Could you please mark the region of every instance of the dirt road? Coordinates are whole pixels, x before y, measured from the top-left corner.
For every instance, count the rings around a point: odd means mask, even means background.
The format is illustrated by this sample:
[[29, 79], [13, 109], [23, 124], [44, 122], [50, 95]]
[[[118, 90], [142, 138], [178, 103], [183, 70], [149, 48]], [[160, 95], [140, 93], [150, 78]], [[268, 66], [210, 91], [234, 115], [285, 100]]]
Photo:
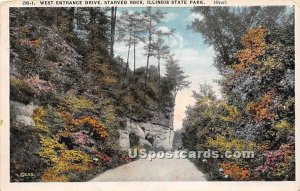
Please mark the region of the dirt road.
[[203, 173], [198, 170], [194, 164], [187, 159], [178, 159], [174, 158], [170, 159], [165, 159], [167, 158], [162, 159], [156, 158], [151, 161], [148, 159], [140, 159], [125, 165], [123, 165], [111, 170], [109, 170], [99, 175], [90, 181], [96, 182], [107, 181], [204, 181], [206, 180]]

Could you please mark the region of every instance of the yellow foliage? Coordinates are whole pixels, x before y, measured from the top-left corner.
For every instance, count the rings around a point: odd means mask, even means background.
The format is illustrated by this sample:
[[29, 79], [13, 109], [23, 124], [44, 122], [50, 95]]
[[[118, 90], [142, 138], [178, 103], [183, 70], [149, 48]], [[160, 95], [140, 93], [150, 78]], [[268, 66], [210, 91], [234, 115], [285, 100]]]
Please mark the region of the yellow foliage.
[[122, 99], [125, 103], [129, 105], [133, 105], [135, 103], [132, 96], [124, 96]]
[[275, 58], [269, 57], [264, 61], [262, 62], [265, 67], [269, 69], [272, 68], [270, 69], [278, 68], [282, 67], [280, 62], [279, 62], [274, 59]]
[[66, 182], [70, 179], [66, 176], [64, 175], [58, 175], [60, 172], [56, 169], [52, 168], [48, 168], [50, 169], [45, 170], [42, 176], [42, 181], [45, 182]]
[[274, 126], [278, 129], [287, 129], [291, 127], [291, 126], [288, 121], [284, 120], [281, 120]]
[[208, 144], [210, 148], [216, 148], [221, 150], [222, 151], [235, 151], [252, 150], [262, 150], [267, 147], [265, 146], [267, 145], [259, 145], [254, 142], [237, 139], [228, 140], [223, 136], [219, 134], [218, 134], [215, 139], [214, 139], [210, 137], [208, 139]]
[[107, 105], [104, 110], [105, 122], [106, 126], [110, 126], [108, 127], [115, 125], [117, 123], [117, 119], [115, 115], [115, 107], [112, 105]]
[[10, 81], [10, 85], [13, 86], [17, 86], [18, 87], [23, 86], [23, 81], [19, 79], [13, 78], [11, 78]]
[[44, 120], [43, 122], [45, 115], [46, 117], [46, 110], [42, 107], [40, 107], [36, 109], [33, 112], [33, 116], [32, 116], [35, 123], [35, 127], [40, 130], [45, 131], [49, 131], [48, 127], [46, 126]]
[[118, 82], [116, 78], [113, 76], [104, 76], [101, 78], [101, 82], [107, 85], [113, 85], [117, 83]]
[[220, 118], [225, 121], [227, 122], [231, 122], [237, 120], [240, 114], [240, 113], [236, 107], [228, 104], [224, 102], [220, 105], [229, 113], [226, 115], [220, 115]]
[[255, 28], [247, 31], [246, 34], [242, 37], [242, 41], [243, 46], [248, 47], [259, 47], [266, 46], [265, 42], [265, 38], [267, 33], [267, 30], [262, 28]]
[[68, 95], [65, 100], [66, 103], [74, 108], [75, 111], [80, 111], [82, 109], [93, 109], [94, 107], [94, 103], [88, 99], [84, 98], [86, 97], [81, 96], [75, 97], [77, 96], [70, 94], [72, 95]]
[[96, 66], [98, 68], [93, 68], [100, 73], [98, 80], [101, 84], [108, 85], [114, 85], [118, 82], [117, 79], [117, 73], [110, 69], [110, 66], [105, 64], [101, 64]]
[[11, 77], [10, 80], [11, 93], [12, 95], [15, 91], [25, 93], [25, 95], [28, 94], [34, 96], [32, 95], [36, 93], [35, 92], [34, 90], [29, 84], [22, 80], [18, 79], [14, 77]]
[[45, 170], [42, 176], [42, 181], [68, 181], [69, 179], [67, 175], [68, 172], [73, 171], [82, 172], [87, 171], [92, 169], [92, 162], [89, 156], [83, 152], [78, 150], [68, 150], [64, 144], [59, 143], [56, 139], [44, 136], [40, 136], [41, 150], [38, 154], [47, 161], [50, 166], [47, 170]]
[[196, 104], [200, 106], [205, 108], [205, 109], [201, 115], [205, 118], [209, 118], [212, 119], [216, 118], [215, 112], [215, 108], [217, 107], [218, 102], [214, 102], [210, 97], [206, 96], [203, 97], [199, 100], [198, 100]]

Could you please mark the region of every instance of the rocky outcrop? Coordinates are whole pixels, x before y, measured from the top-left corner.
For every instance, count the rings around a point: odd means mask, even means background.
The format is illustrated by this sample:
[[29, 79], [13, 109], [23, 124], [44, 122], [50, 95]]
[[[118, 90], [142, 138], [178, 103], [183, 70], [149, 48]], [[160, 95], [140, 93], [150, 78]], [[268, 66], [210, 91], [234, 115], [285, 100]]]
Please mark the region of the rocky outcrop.
[[120, 130], [119, 133], [120, 135], [119, 140], [122, 150], [127, 150], [134, 145], [130, 145], [130, 134], [135, 134], [139, 139], [139, 144], [145, 148], [149, 148], [150, 147], [154, 149], [171, 150], [173, 142], [174, 135], [173, 126], [173, 109], [168, 109], [166, 113], [167, 114], [152, 112], [153, 116], [145, 121], [140, 119], [127, 117], [126, 120], [126, 127], [124, 130]]
[[[10, 147], [14, 149], [10, 151], [10, 155], [11, 165], [10, 164], [11, 181], [36, 181], [36, 178], [40, 176], [43, 168], [43, 165], [41, 159], [37, 154], [39, 150], [40, 144], [38, 135], [35, 127], [35, 123], [32, 117], [33, 112], [38, 106], [31, 103], [27, 105], [16, 101], [10, 101], [11, 119], [11, 123], [10, 134], [11, 132], [10, 141]], [[30, 173], [30, 176], [22, 176], [22, 173]]]
[[10, 101], [11, 112], [14, 117], [13, 123], [14, 123], [13, 127], [18, 128], [34, 128], [35, 124], [35, 123], [32, 117], [33, 112], [38, 106], [35, 105], [31, 103], [27, 105], [24, 104], [16, 101]]

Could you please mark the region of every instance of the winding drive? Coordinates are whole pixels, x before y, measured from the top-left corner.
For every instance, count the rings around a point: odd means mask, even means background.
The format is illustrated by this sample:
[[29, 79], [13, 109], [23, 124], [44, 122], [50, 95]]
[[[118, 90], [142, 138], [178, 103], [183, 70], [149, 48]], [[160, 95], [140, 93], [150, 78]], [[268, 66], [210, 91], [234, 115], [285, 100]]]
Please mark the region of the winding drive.
[[170, 159], [163, 158], [163, 159], [156, 158], [151, 161], [147, 159], [140, 159], [125, 165], [120, 166], [114, 169], [107, 171], [91, 180], [92, 182], [109, 181], [205, 181], [205, 175], [197, 169], [195, 165], [187, 159], [181, 159], [183, 158], [178, 159], [174, 158]]

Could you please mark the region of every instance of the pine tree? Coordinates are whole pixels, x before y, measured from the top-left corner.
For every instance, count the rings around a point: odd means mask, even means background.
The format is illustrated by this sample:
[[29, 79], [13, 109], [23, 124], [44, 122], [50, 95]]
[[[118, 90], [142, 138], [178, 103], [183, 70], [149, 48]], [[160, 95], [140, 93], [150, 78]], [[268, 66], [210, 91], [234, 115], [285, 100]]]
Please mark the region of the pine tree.
[[165, 77], [167, 81], [169, 87], [172, 93], [174, 101], [178, 92], [179, 91], [185, 88], [189, 87], [189, 86], [191, 82], [187, 81], [187, 78], [190, 76], [185, 75], [185, 74], [182, 68], [180, 67], [179, 62], [179, 61], [174, 59], [173, 55], [171, 55], [167, 61], [166, 64], [166, 70]]
[[153, 56], [154, 52], [154, 44], [153, 37], [154, 35], [157, 31], [158, 24], [161, 23], [164, 18], [166, 14], [166, 13], [159, 10], [153, 11], [151, 7], [147, 7], [147, 9], [142, 12], [147, 31], [147, 39], [146, 44], [144, 48], [146, 53], [145, 53], [147, 57], [146, 65], [146, 69], [144, 78], [145, 80], [144, 85], [144, 89], [146, 89], [148, 74], [149, 76], [149, 69], [150, 57]]

